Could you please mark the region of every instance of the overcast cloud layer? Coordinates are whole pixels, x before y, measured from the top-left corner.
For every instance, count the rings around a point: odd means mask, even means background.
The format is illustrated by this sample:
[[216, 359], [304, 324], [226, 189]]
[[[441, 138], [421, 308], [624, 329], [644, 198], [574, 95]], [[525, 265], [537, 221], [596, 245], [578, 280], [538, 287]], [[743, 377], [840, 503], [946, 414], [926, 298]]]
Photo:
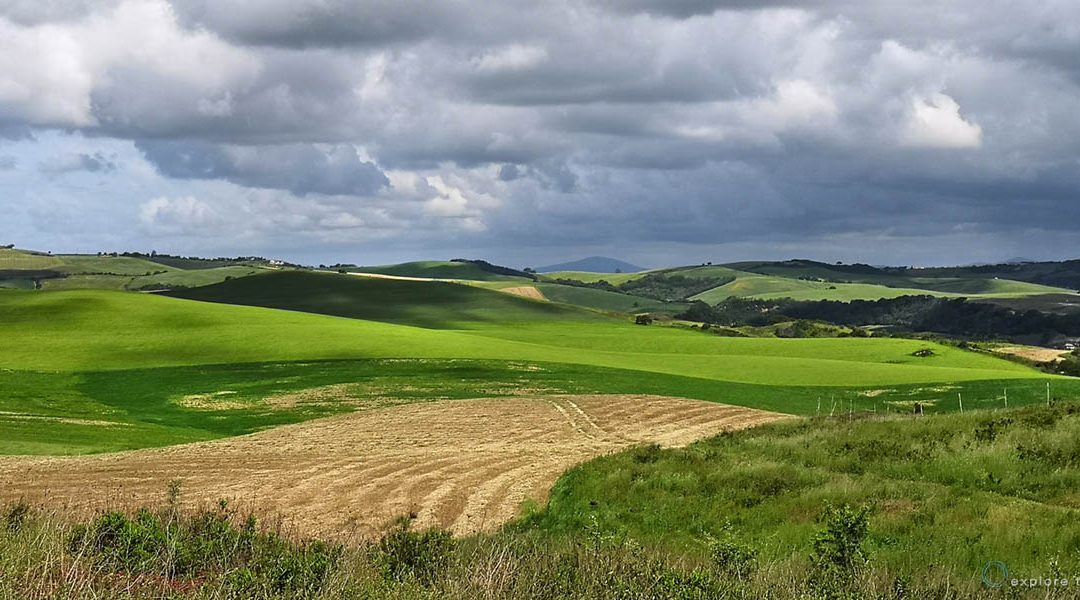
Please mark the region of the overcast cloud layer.
[[440, 0], [0, 0], [0, 243], [60, 251], [140, 250], [209, 255], [260, 254], [310, 262], [376, 262], [425, 257], [477, 256], [521, 266], [603, 253], [648, 265], [739, 259], [805, 257], [899, 264], [935, 264], [1007, 259], [1075, 257], [1080, 246], [1080, 4], [1074, 0], [879, 2], [844, 0], [753, 2], [742, 0]]

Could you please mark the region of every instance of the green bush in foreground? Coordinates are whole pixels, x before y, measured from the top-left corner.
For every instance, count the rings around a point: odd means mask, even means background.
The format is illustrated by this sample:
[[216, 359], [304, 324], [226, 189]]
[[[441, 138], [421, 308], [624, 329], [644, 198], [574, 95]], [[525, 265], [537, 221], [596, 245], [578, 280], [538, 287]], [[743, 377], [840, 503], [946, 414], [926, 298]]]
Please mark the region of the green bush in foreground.
[[239, 521], [223, 500], [219, 509], [182, 517], [171, 507], [157, 512], [144, 508], [129, 516], [119, 512], [108, 512], [88, 523], [76, 526], [70, 537], [68, 547], [70, 553], [83, 559], [100, 572], [122, 574], [152, 582], [156, 580], [163, 586], [179, 589], [200, 587], [207, 578], [219, 578], [218, 584], [226, 595], [240, 597], [264, 594], [280, 597], [303, 598], [315, 597], [341, 553], [341, 548], [321, 542], [295, 543], [273, 532], [258, 531], [254, 515]]

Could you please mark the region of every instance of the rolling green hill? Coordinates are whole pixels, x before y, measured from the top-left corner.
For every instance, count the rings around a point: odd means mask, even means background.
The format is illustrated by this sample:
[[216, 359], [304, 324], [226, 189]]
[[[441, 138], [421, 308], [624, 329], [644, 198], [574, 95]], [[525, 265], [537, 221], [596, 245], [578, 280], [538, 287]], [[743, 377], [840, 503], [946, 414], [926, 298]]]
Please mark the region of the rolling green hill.
[[[22, 289], [40, 288], [50, 290], [97, 289], [130, 290], [156, 289], [163, 287], [193, 287], [221, 282], [227, 279], [260, 274], [269, 271], [264, 267], [249, 265], [206, 267], [188, 270], [137, 257], [98, 255], [55, 255], [11, 249], [0, 249], [0, 287], [16, 287]], [[3, 282], [18, 282], [9, 286]]]
[[740, 273], [734, 281], [693, 296], [692, 299], [714, 304], [730, 297], [738, 297], [768, 299], [789, 298], [797, 300], [836, 300], [840, 301], [863, 300], [873, 300], [910, 295], [950, 296], [950, 294], [913, 288], [897, 288], [874, 284], [852, 283], [830, 283], [748, 273]]
[[[1050, 377], [1018, 364], [924, 341], [896, 339], [795, 339], [727, 338], [667, 327], [644, 327], [577, 309], [449, 283], [365, 279], [314, 273], [282, 273], [236, 280], [197, 290], [218, 301], [202, 302], [156, 295], [94, 290], [57, 292], [0, 291], [0, 339], [5, 340], [0, 367], [0, 453], [94, 452], [216, 438], [356, 408], [356, 400], [269, 411], [259, 401], [264, 396], [331, 384], [360, 385], [358, 401], [416, 401], [430, 398], [511, 395], [531, 390], [553, 393], [653, 393], [704, 399], [800, 414], [847, 405], [853, 410], [908, 410], [916, 400], [931, 410], [955, 410], [954, 395], [962, 391], [968, 408], [997, 406], [1005, 386], [1014, 405], [1042, 401], [1046, 381], [1052, 381], [1056, 396], [1080, 396], [1078, 380]], [[220, 410], [192, 410], [176, 404], [178, 397], [231, 393], [229, 406]], [[292, 308], [287, 310], [217, 303], [241, 299]], [[364, 319], [301, 312], [315, 309]], [[927, 358], [914, 355], [927, 348], [934, 353]]]
[[476, 323], [511, 323], [522, 321], [557, 319], [594, 319], [600, 317], [567, 307], [523, 298], [477, 287], [438, 281], [412, 281], [295, 271], [270, 274], [262, 277], [236, 279], [214, 285], [165, 293], [173, 297], [211, 302], [282, 309], [439, 329], [467, 328]]
[[636, 314], [645, 312], [657, 314], [672, 315], [685, 311], [689, 304], [680, 302], [666, 302], [625, 293], [614, 292], [601, 289], [553, 283], [543, 281], [537, 282], [513, 281], [472, 281], [467, 283], [474, 286], [494, 290], [504, 290], [512, 288], [533, 287], [548, 301], [610, 313]]
[[417, 261], [390, 265], [359, 267], [353, 270], [357, 272], [406, 277], [440, 279], [450, 279], [484, 281], [519, 280], [529, 282], [528, 278], [502, 274], [490, 271], [473, 262], [459, 261]]
[[836, 283], [858, 283], [879, 285], [897, 288], [908, 288], [973, 297], [1013, 297], [1036, 294], [1071, 293], [1068, 289], [999, 277], [996, 271], [982, 272], [974, 268], [932, 269], [880, 268], [864, 265], [835, 265], [805, 260], [793, 260], [781, 262], [756, 262], [734, 263], [729, 266], [736, 269], [763, 275], [769, 275], [797, 279], [801, 277]]
[[554, 281], [560, 279], [566, 279], [588, 283], [593, 283], [601, 281], [606, 281], [616, 286], [626, 282], [640, 278], [649, 273], [660, 272], [663, 270], [656, 271], [646, 271], [631, 273], [599, 273], [575, 271], [561, 271], [544, 273], [540, 275], [542, 281]]
[[[0, 368], [67, 370], [340, 358], [464, 358], [561, 362], [629, 369], [747, 383], [782, 385], [871, 385], [1009, 378], [1043, 378], [1042, 373], [1007, 361], [918, 340], [890, 339], [796, 339], [726, 338], [665, 327], [643, 327], [553, 305], [525, 300], [518, 315], [531, 321], [472, 321], [468, 331], [426, 328], [289, 311], [105, 291], [38, 293], [6, 290], [0, 293], [0, 308], [5, 316], [0, 331], [9, 348], [0, 358]], [[912, 353], [927, 347], [935, 352], [930, 358], [915, 357]], [[410, 320], [407, 313], [381, 317]], [[516, 301], [513, 297], [494, 296], [497, 300]]]
[[644, 312], [666, 314], [675, 314], [686, 310], [687, 304], [675, 302], [664, 302], [653, 299], [602, 290], [547, 283], [541, 283], [535, 285], [544, 295], [550, 301], [586, 307], [609, 312], [634, 313], [640, 313]]
[[921, 275], [923, 270], [881, 269], [864, 265], [835, 265], [803, 260], [782, 262], [748, 262], [723, 265], [704, 265], [668, 268], [638, 273], [606, 274], [570, 272], [550, 273], [544, 277], [568, 279], [584, 282], [606, 281], [617, 287], [638, 281], [649, 275], [673, 276], [715, 281], [717, 286], [688, 298], [714, 304], [730, 297], [750, 297], [763, 299], [826, 300], [843, 301], [893, 298], [908, 295], [929, 295], [945, 297], [965, 297], [988, 300], [1021, 298], [1040, 295], [1063, 294], [1075, 296], [1070, 290], [1029, 282], [1011, 280], [977, 272], [952, 270], [927, 270], [932, 276]]
[[12, 249], [0, 249], [0, 270], [50, 270], [65, 274], [106, 274], [135, 276], [171, 270], [169, 267], [138, 258], [89, 255], [55, 255]]

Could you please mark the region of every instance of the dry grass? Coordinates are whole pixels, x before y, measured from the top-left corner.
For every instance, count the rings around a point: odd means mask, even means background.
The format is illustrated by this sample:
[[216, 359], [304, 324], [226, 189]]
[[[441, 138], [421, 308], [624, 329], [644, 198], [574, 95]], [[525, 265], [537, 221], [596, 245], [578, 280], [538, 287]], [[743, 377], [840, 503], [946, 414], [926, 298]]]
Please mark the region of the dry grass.
[[498, 290], [504, 293], [537, 300], [546, 301], [547, 299], [539, 289], [533, 286], [520, 286], [514, 287], [502, 288]]
[[159, 500], [168, 480], [183, 479], [186, 503], [194, 506], [226, 497], [262, 514], [286, 514], [309, 535], [335, 537], [376, 534], [398, 515], [414, 513], [419, 527], [440, 526], [459, 534], [491, 530], [518, 515], [525, 500], [543, 501], [556, 478], [569, 467], [593, 457], [649, 441], [675, 447], [720, 432], [774, 421], [786, 415], [693, 400], [637, 395], [549, 396], [495, 399], [453, 400], [376, 408], [224, 440], [98, 456], [66, 458], [0, 457], [0, 501], [22, 499], [80, 513], [137, 506]]
[[1068, 350], [1063, 350], [1031, 346], [1003, 346], [994, 348], [994, 352], [1013, 356], [1039, 363], [1055, 361], [1070, 353]]

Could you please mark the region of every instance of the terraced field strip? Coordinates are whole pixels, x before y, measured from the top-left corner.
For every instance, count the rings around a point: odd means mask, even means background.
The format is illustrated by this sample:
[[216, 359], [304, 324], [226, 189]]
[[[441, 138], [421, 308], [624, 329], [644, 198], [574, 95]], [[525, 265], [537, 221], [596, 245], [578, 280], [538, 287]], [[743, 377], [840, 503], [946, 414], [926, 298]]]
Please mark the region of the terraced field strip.
[[161, 502], [169, 480], [182, 479], [185, 504], [202, 505], [225, 497], [270, 517], [285, 516], [309, 535], [345, 536], [375, 534], [398, 516], [413, 513], [419, 527], [439, 525], [460, 534], [490, 530], [517, 516], [525, 499], [544, 501], [553, 482], [568, 468], [589, 458], [640, 443], [655, 442], [665, 446], [680, 446], [709, 435], [791, 417], [782, 414], [693, 400], [645, 395], [554, 396], [452, 400], [368, 410], [274, 429], [238, 438], [158, 449], [76, 458], [0, 457], [0, 502], [19, 499], [86, 512]]

